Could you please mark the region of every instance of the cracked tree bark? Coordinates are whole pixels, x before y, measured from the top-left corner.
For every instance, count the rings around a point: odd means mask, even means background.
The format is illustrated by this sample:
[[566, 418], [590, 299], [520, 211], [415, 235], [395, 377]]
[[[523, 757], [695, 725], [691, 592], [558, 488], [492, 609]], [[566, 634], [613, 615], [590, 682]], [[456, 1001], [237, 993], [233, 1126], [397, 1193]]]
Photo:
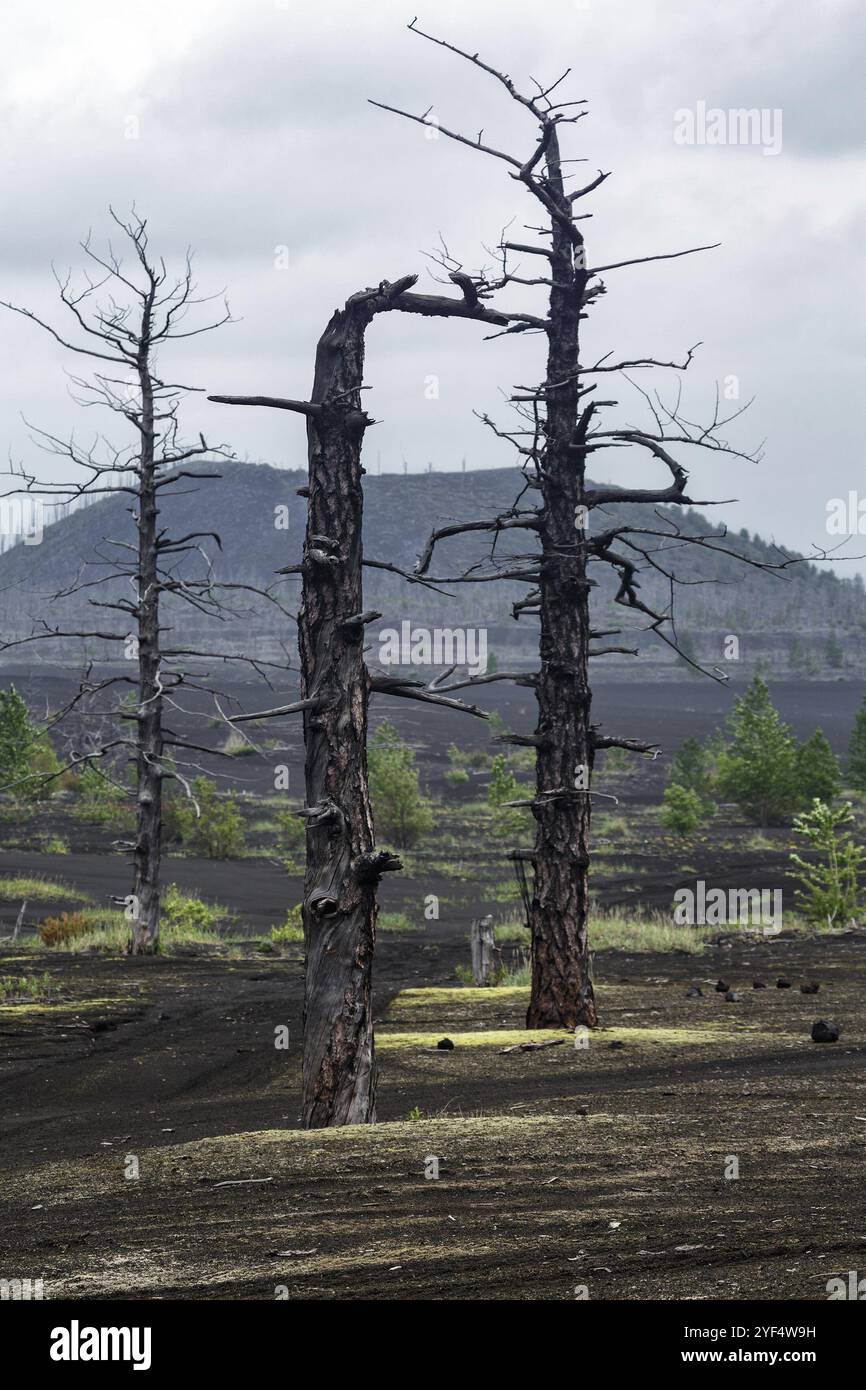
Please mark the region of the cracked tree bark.
[[537, 801], [532, 810], [537, 822], [530, 922], [532, 945], [532, 986], [527, 1018], [528, 1027], [594, 1026], [597, 1021], [588, 954], [590, 795], [576, 788], [590, 785], [593, 754], [590, 724], [591, 694], [588, 667], [590, 631], [586, 530], [577, 524], [584, 501], [586, 456], [579, 429], [578, 347], [580, 315], [587, 278], [581, 247], [569, 232], [570, 210], [564, 190], [556, 128], [551, 131], [546, 154], [548, 189], [563, 211], [563, 219], [552, 216], [550, 312], [546, 380], [546, 439], [540, 474], [543, 508], [540, 523], [542, 555], [540, 586], [540, 668], [535, 687], [538, 706]]
[[136, 836], [134, 850], [134, 891], [129, 950], [131, 954], [153, 954], [158, 948], [160, 920], [160, 871], [162, 840], [163, 712], [161, 674], [158, 554], [154, 402], [150, 358], [150, 331], [155, 291], [152, 286], [143, 306], [139, 347], [138, 375], [141, 394], [141, 450], [138, 462], [138, 576], [137, 626], [139, 690], [136, 749]]
[[522, 314], [505, 315], [482, 304], [477, 294], [453, 276], [463, 293], [462, 299], [407, 293], [418, 277], [411, 275], [355, 293], [333, 316], [318, 343], [312, 393], [309, 401], [263, 396], [209, 396], [219, 403], [275, 407], [307, 416], [309, 482], [299, 493], [309, 499], [302, 564], [280, 572], [302, 572], [302, 598], [297, 623], [302, 686], [299, 701], [269, 714], [304, 712], [306, 864], [302, 910], [306, 956], [304, 1011], [303, 1118], [307, 1128], [375, 1121], [376, 1070], [371, 1010], [372, 970], [377, 908], [376, 887], [383, 873], [403, 867], [392, 853], [375, 849], [366, 764], [367, 707], [371, 689], [482, 715], [478, 709], [412, 682], [370, 677], [363, 658], [364, 626], [380, 614], [363, 611], [362, 488], [361, 446], [369, 420], [361, 405], [366, 330], [375, 315], [390, 310], [420, 315], [475, 320], [501, 328], [528, 318]]
[[354, 295], [332, 318], [319, 342], [308, 423], [309, 497], [298, 625], [302, 679], [301, 698], [316, 698], [316, 705], [304, 711], [305, 769], [307, 833], [303, 912], [306, 964], [304, 1013], [303, 1116], [307, 1128], [375, 1121], [376, 1071], [371, 1008], [372, 967], [377, 912], [376, 885], [384, 869], [400, 866], [387, 852], [376, 853], [367, 777], [366, 738], [369, 679], [363, 656], [364, 623], [347, 621], [362, 611], [362, 441], [369, 420], [361, 407], [365, 331], [379, 304], [377, 294]]

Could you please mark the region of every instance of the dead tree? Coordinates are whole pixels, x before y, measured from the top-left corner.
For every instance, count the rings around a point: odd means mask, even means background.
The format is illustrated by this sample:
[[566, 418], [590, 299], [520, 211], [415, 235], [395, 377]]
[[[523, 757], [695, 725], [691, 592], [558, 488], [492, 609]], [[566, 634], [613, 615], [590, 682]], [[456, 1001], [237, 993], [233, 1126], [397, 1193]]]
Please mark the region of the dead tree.
[[209, 396], [214, 402], [284, 409], [307, 417], [309, 482], [300, 494], [308, 500], [303, 562], [282, 572], [300, 572], [303, 593], [297, 621], [302, 685], [298, 702], [233, 718], [235, 722], [301, 712], [304, 724], [306, 853], [303, 911], [306, 956], [303, 1077], [303, 1115], [307, 1128], [375, 1121], [376, 1079], [371, 999], [377, 885], [384, 873], [401, 868], [398, 857], [375, 844], [367, 780], [366, 746], [368, 698], [372, 691], [483, 713], [440, 692], [435, 685], [369, 674], [364, 659], [364, 627], [382, 615], [364, 609], [362, 576], [364, 563], [394, 569], [388, 562], [364, 561], [362, 546], [362, 443], [371, 420], [362, 407], [365, 333], [375, 316], [389, 311], [477, 320], [506, 332], [530, 320], [524, 314], [502, 314], [487, 307], [469, 281], [458, 273], [452, 279], [462, 291], [461, 299], [410, 292], [418, 277], [411, 275], [358, 292], [331, 319], [318, 343], [311, 399], [295, 400], [261, 396]]
[[[3, 650], [32, 641], [91, 637], [111, 652], [119, 645], [137, 673], [93, 679], [86, 672], [74, 697], [53, 722], [116, 686], [133, 685], [137, 693], [133, 709], [116, 708], [115, 717], [133, 723], [134, 737], [103, 738], [72, 750], [65, 769], [104, 765], [126, 755], [135, 765], [136, 835], [133, 845], [134, 890], [126, 905], [131, 927], [130, 952], [151, 955], [159, 943], [163, 782], [176, 778], [189, 794], [182, 751], [212, 752], [178, 736], [166, 723], [166, 708], [177, 708], [180, 689], [206, 689], [207, 673], [188, 668], [189, 658], [229, 661], [246, 658], [167, 645], [161, 629], [161, 607], [166, 596], [182, 601], [202, 616], [218, 617], [227, 611], [217, 591], [233, 586], [216, 583], [204, 545], [221, 545], [218, 534], [204, 531], [173, 537], [160, 524], [162, 498], [183, 479], [219, 478], [219, 473], [189, 469], [195, 459], [232, 456], [223, 448], [211, 449], [203, 437], [190, 446], [181, 441], [177, 409], [187, 389], [161, 379], [157, 358], [166, 345], [213, 329], [230, 320], [228, 309], [202, 326], [187, 326], [187, 314], [205, 301], [196, 295], [189, 255], [179, 278], [171, 279], [164, 263], [149, 253], [146, 222], [135, 213], [127, 222], [111, 214], [129, 247], [131, 265], [126, 265], [111, 247], [102, 255], [87, 240], [82, 247], [92, 270], [79, 289], [58, 277], [60, 300], [76, 322], [75, 342], [30, 311], [2, 300], [2, 305], [37, 324], [66, 349], [98, 363], [90, 379], [73, 378], [79, 404], [107, 408], [133, 427], [133, 445], [118, 449], [99, 438], [90, 449], [37, 430], [37, 443], [69, 460], [81, 474], [80, 480], [49, 484], [20, 469], [12, 491], [50, 499], [85, 500], [117, 491], [129, 495], [137, 535], [134, 543], [120, 538], [105, 541], [105, 552], [86, 564], [67, 588], [52, 597], [58, 601], [114, 583], [115, 591], [105, 598], [89, 597], [90, 607], [119, 614], [129, 625], [123, 629], [66, 630], [41, 618], [30, 637], [3, 644]], [[190, 572], [189, 556], [203, 562], [200, 572]]]
[[[584, 200], [609, 177], [604, 171], [577, 189], [570, 188], [572, 163], [561, 154], [560, 132], [587, 114], [584, 101], [560, 100], [556, 93], [567, 74], [527, 95], [507, 76], [471, 54], [419, 30], [414, 19], [408, 29], [491, 76], [536, 125], [534, 144], [520, 157], [440, 124], [427, 110], [417, 114], [376, 101], [371, 104], [426, 126], [434, 126], [442, 136], [500, 162], [535, 201], [541, 222], [528, 227], [535, 239], [522, 243], [502, 235], [495, 250], [496, 270], [468, 276], [444, 247], [437, 260], [453, 279], [460, 275], [482, 299], [511, 287], [540, 286], [547, 299], [547, 314], [517, 327], [545, 335], [545, 368], [541, 382], [515, 388], [510, 398], [518, 418], [514, 429], [502, 429], [486, 415], [483, 422], [518, 450], [526, 482], [512, 510], [500, 516], [435, 529], [416, 568], [416, 577], [429, 578], [434, 548], [450, 536], [473, 531], [492, 535], [489, 565], [435, 578], [436, 583], [476, 582], [507, 577], [528, 583], [529, 593], [515, 605], [515, 617], [534, 615], [539, 618], [539, 668], [532, 676], [504, 672], [441, 686], [452, 691], [493, 679], [516, 679], [533, 686], [539, 718], [533, 735], [509, 739], [536, 749], [536, 789], [529, 803], [536, 822], [531, 903], [532, 982], [528, 1027], [595, 1026], [597, 1018], [588, 954], [591, 781], [596, 750], [609, 747], [653, 751], [638, 740], [602, 735], [592, 723], [589, 666], [592, 656], [631, 649], [598, 644], [620, 630], [593, 630], [590, 616], [591, 568], [608, 565], [618, 578], [617, 600], [678, 650], [672, 608], [657, 613], [640, 599], [639, 571], [648, 565], [673, 581], [666, 554], [687, 542], [721, 550], [721, 535], [694, 537], [660, 514], [657, 527], [614, 525], [595, 531], [595, 520], [609, 503], [689, 504], [687, 468], [670, 453], [679, 446], [708, 448], [753, 459], [727, 443], [722, 432], [739, 411], [724, 419], [717, 408], [709, 424], [691, 425], [676, 402], [669, 410], [644, 391], [640, 397], [650, 409], [650, 422], [639, 426], [604, 425], [604, 412], [618, 405], [593, 394], [605, 376], [658, 367], [685, 370], [694, 350], [679, 365], [645, 357], [623, 362], [603, 358], [591, 364], [580, 354], [581, 324], [605, 290], [601, 272], [710, 249], [701, 246], [663, 256], [645, 255], [607, 265], [589, 265], [582, 226]], [[586, 476], [591, 455], [610, 449], [641, 449], [671, 474], [668, 486], [647, 488], [593, 487]], [[499, 558], [495, 546], [501, 533], [523, 528], [536, 539], [531, 554]], [[530, 489], [539, 494], [538, 506], [520, 505]], [[532, 273], [524, 273], [513, 257], [529, 258]]]

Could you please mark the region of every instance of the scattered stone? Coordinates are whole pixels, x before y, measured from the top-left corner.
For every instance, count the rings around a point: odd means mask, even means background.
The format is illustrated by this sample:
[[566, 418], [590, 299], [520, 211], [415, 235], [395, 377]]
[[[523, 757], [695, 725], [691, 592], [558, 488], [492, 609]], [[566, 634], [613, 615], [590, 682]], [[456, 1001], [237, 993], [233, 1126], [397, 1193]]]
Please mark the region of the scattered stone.
[[789, 989], [792, 987], [791, 982], [783, 977], [779, 977], [776, 982], [777, 988], [782, 989]]
[[727, 993], [730, 987], [727, 983], [720, 979], [719, 979], [715, 986], [716, 992], [723, 993]]
[[766, 984], [761, 980], [757, 979], [753, 981], [753, 989], [757, 990], [766, 988]]
[[800, 992], [805, 995], [814, 995], [818, 993], [820, 988], [820, 984], [816, 982], [806, 982], [800, 985]]
[[438, 1050], [454, 1050], [454, 1042], [449, 1038], [446, 1037], [439, 1040], [436, 1045]]
[[589, 1109], [587, 1105], [581, 1105], [576, 1108], [576, 1114], [580, 1116], [585, 1116], [589, 1114]]
[[692, 986], [687, 990], [686, 995], [687, 998], [696, 997], [703, 997], [703, 992], [699, 986]]
[[738, 1002], [742, 1002], [743, 998], [742, 994], [734, 990], [728, 990], [725, 996], [726, 1001], [731, 1003]]
[[817, 1043], [831, 1043], [838, 1040], [842, 1030], [841, 1025], [820, 1018], [813, 1025], [811, 1032], [811, 1039]]
[[608, 1043], [608, 1048], [612, 1050], [619, 1050], [624, 1049], [626, 1045], [623, 1041], [615, 1040]]

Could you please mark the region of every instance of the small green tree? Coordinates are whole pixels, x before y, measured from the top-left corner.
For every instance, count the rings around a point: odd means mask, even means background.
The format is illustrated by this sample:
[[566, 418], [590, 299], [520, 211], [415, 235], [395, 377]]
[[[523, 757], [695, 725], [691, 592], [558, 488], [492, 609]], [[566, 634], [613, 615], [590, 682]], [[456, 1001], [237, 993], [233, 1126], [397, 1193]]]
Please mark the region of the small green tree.
[[31, 719], [26, 703], [12, 684], [8, 690], [0, 690], [0, 787], [8, 787], [10, 793], [16, 800], [29, 801], [51, 794], [52, 788], [39, 779], [52, 776], [59, 771], [60, 765], [48, 736], [35, 725]]
[[798, 906], [810, 921], [842, 922], [857, 918], [860, 908], [860, 877], [864, 870], [865, 850], [855, 844], [847, 827], [854, 819], [849, 805], [833, 808], [815, 797], [811, 809], [795, 819], [793, 829], [805, 837], [808, 845], [820, 858], [815, 862], [807, 861], [794, 851], [790, 856], [799, 886], [795, 895]]
[[411, 848], [432, 829], [434, 821], [431, 804], [422, 794], [413, 749], [402, 740], [396, 727], [385, 721], [378, 728], [368, 749], [368, 781], [378, 833], [399, 848]]
[[855, 718], [848, 750], [847, 772], [851, 785], [859, 790], [866, 790], [866, 698], [865, 696]]
[[698, 799], [703, 814], [710, 814], [715, 807], [715, 798], [713, 792], [713, 758], [710, 752], [702, 746], [696, 738], [690, 736], [682, 743], [673, 760], [669, 776], [669, 787], [677, 786], [694, 792]]
[[717, 785], [721, 797], [738, 805], [750, 819], [762, 827], [787, 823], [802, 805], [803, 799], [799, 783], [796, 742], [788, 726], [784, 724], [772, 703], [767, 685], [761, 677], [756, 676], [743, 696], [736, 701], [734, 710], [728, 722], [731, 740], [719, 757], [717, 769]]
[[829, 803], [837, 797], [841, 789], [841, 775], [838, 761], [821, 729], [817, 729], [797, 750], [797, 765], [800, 790], [806, 803], [816, 799]]
[[224, 859], [238, 856], [243, 851], [245, 843], [244, 822], [236, 801], [230, 797], [220, 797], [216, 782], [201, 775], [192, 782], [192, 790], [200, 814], [191, 800], [173, 799], [170, 817], [172, 828], [188, 849], [207, 858]]
[[4, 786], [26, 776], [28, 772], [29, 756], [35, 736], [35, 731], [25, 702], [13, 685], [7, 690], [0, 691], [0, 785]]
[[504, 835], [517, 834], [529, 824], [526, 809], [507, 805], [512, 801], [521, 799], [521, 795], [525, 793], [508, 766], [505, 755], [499, 754], [493, 757], [491, 767], [491, 777], [488, 787], [488, 802], [493, 812], [494, 825], [498, 833]]
[[699, 796], [693, 789], [676, 784], [671, 784], [665, 789], [660, 819], [662, 826], [667, 830], [678, 835], [687, 835], [693, 833], [702, 822], [704, 815], [704, 807]]

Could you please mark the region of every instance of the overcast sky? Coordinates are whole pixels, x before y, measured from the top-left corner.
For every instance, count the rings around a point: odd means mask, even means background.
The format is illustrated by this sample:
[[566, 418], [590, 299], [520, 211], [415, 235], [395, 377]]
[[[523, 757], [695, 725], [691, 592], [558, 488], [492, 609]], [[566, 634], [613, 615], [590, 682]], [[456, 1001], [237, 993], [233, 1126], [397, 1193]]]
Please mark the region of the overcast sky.
[[[133, 200], [149, 220], [152, 246], [172, 262], [192, 244], [201, 291], [227, 290], [237, 323], [176, 348], [173, 377], [215, 392], [307, 395], [316, 340], [333, 309], [359, 288], [416, 271], [432, 289], [426, 256], [440, 233], [469, 269], [481, 265], [506, 222], [519, 240], [536, 214], [503, 165], [371, 107], [368, 97], [408, 106], [525, 157], [536, 133], [531, 120], [497, 84], [451, 55], [405, 32], [413, 4], [368, 0], [4, 0], [1, 35], [3, 236], [0, 245], [0, 296], [52, 313], [51, 269], [80, 266], [79, 237], [108, 235], [108, 203], [125, 212]], [[767, 439], [762, 464], [693, 459], [693, 495], [740, 499], [718, 515], [802, 550], [826, 541], [826, 503], [856, 488], [863, 497], [866, 83], [866, 9], [860, 0], [553, 0], [541, 6], [498, 0], [441, 0], [418, 13], [420, 25], [480, 54], [528, 88], [571, 67], [570, 96], [588, 99], [590, 113], [564, 136], [582, 183], [601, 168], [613, 175], [593, 197], [585, 230], [590, 265], [721, 241], [719, 251], [607, 274], [607, 293], [585, 327], [583, 356], [676, 358], [701, 339], [684, 400], [693, 419], [711, 408], [715, 381], [738, 380], [740, 399], [757, 398], [735, 438], [746, 447]], [[484, 342], [478, 325], [393, 315], [378, 319], [368, 337], [367, 408], [381, 423], [367, 435], [367, 469], [488, 467], [515, 460], [473, 416], [473, 409], [506, 418], [501, 391], [540, 377], [542, 341], [531, 337]], [[77, 365], [28, 323], [5, 314], [0, 320], [0, 414], [4, 451], [51, 474], [54, 463], [36, 456], [21, 416], [66, 436], [74, 426], [86, 439], [96, 423], [70, 401], [64, 367]], [[303, 422], [282, 412], [227, 409], [193, 398], [184, 416], [190, 429], [230, 443], [241, 456], [287, 466], [304, 465]], [[775, 125], [770, 145], [680, 143], [681, 111], [695, 111], [759, 107]], [[648, 464], [614, 456], [620, 481], [655, 481]], [[637, 419], [639, 401], [625, 382], [616, 391], [624, 418]]]

